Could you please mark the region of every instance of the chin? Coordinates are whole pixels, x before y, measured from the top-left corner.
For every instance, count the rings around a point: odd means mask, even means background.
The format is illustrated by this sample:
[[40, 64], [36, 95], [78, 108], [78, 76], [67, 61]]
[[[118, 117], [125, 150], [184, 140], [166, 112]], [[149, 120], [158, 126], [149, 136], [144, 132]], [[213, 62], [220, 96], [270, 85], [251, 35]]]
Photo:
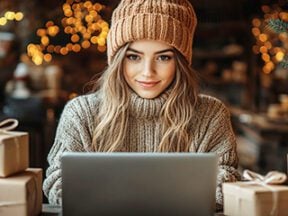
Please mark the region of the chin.
[[152, 94], [138, 93], [136, 92], [138, 95], [139, 96], [142, 98], [147, 99], [153, 99], [159, 96], [161, 94]]

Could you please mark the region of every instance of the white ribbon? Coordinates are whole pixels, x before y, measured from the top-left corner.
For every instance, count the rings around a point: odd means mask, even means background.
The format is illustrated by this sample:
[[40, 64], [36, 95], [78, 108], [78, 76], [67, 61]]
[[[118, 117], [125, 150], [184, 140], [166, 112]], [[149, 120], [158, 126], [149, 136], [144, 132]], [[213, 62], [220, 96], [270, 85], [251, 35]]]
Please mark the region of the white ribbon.
[[281, 172], [275, 171], [267, 172], [269, 173], [264, 176], [259, 174], [255, 172], [248, 170], [244, 170], [243, 175], [243, 177], [247, 180], [249, 180], [248, 184], [257, 184], [262, 186], [272, 191], [273, 202], [271, 211], [270, 212], [270, 216], [272, 216], [277, 215], [278, 211], [278, 195], [277, 190], [276, 190], [270, 185], [276, 185], [283, 184], [287, 179], [287, 175]]
[[[14, 119], [7, 119], [0, 122], [0, 132], [5, 132], [10, 131], [14, 129], [18, 126], [18, 120]], [[7, 125], [9, 126], [4, 126]]]
[[275, 171], [271, 171], [267, 174], [264, 176], [252, 171], [248, 170], [244, 170], [243, 175], [244, 178], [250, 181], [273, 185], [282, 184], [287, 180], [287, 175], [281, 172]]

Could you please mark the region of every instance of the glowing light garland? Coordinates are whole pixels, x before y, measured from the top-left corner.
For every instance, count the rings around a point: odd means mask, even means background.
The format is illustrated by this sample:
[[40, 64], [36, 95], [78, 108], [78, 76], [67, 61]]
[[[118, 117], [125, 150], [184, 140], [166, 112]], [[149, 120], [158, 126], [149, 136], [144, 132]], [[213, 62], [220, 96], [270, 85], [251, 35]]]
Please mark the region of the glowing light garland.
[[256, 40], [256, 44], [252, 47], [254, 54], [260, 54], [262, 59], [264, 63], [262, 70], [264, 73], [269, 74], [275, 69], [276, 65], [280, 64], [286, 61], [288, 53], [288, 33], [284, 31], [278, 34], [269, 27], [269, 22], [271, 26], [271, 20], [277, 20], [283, 22], [288, 22], [288, 12], [283, 11], [280, 7], [275, 5], [273, 8], [266, 5], [262, 5], [262, 10], [265, 14], [264, 19], [254, 18], [252, 22], [253, 27], [251, 31], [254, 36]]
[[22, 12], [18, 12], [8, 11], [6, 12], [5, 12], [4, 16], [0, 17], [0, 26], [5, 26], [8, 22], [9, 21], [21, 21], [23, 19], [24, 15]]
[[[38, 29], [36, 33], [40, 38], [41, 44], [35, 44], [32, 43], [27, 46], [27, 53], [28, 55], [36, 65], [40, 65], [44, 62], [51, 62], [53, 53], [64, 55], [66, 55], [70, 52], [79, 52], [83, 49], [87, 49], [92, 45], [97, 45], [98, 52], [106, 52], [106, 39], [109, 29], [109, 24], [103, 20], [99, 13], [105, 6], [98, 3], [93, 4], [91, 1], [87, 1], [81, 2], [81, 0], [66, 0], [62, 7], [64, 16], [61, 22], [62, 26], [58, 26], [52, 21], [46, 22], [45, 28]], [[51, 44], [51, 38], [56, 37], [62, 29], [64, 33], [69, 35], [70, 40], [65, 46]]]

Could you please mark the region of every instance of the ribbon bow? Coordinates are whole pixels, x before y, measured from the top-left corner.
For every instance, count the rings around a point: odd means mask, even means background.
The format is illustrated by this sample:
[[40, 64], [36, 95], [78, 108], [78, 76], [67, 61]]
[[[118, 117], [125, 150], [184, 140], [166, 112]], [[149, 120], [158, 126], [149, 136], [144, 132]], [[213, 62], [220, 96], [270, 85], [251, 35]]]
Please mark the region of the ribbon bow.
[[[14, 129], [18, 126], [18, 120], [14, 119], [7, 119], [0, 122], [0, 132], [3, 131], [3, 132], [10, 131]], [[9, 126], [4, 126], [7, 125]]]
[[254, 183], [262, 186], [268, 189], [272, 192], [272, 208], [269, 215], [271, 216], [278, 215], [278, 194], [276, 190], [270, 185], [277, 185], [281, 184], [285, 182], [287, 178], [287, 175], [281, 172], [275, 171], [271, 171], [269, 172], [264, 176], [252, 171], [248, 170], [244, 170], [243, 175], [243, 177], [247, 180], [249, 180], [248, 184], [251, 183], [253, 184]]
[[287, 177], [287, 175], [281, 172], [275, 171], [271, 171], [267, 174], [264, 176], [252, 171], [248, 170], [244, 170], [243, 175], [244, 178], [250, 181], [257, 182], [259, 183], [273, 185], [278, 184], [282, 184], [286, 181]]

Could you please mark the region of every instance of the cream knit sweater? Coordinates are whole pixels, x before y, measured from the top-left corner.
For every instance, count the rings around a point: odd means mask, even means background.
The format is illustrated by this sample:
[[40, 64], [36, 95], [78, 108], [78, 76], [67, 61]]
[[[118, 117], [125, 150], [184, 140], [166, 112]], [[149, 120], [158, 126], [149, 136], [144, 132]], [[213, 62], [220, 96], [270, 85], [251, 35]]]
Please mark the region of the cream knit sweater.
[[[191, 135], [194, 139], [190, 146], [194, 145], [196, 152], [216, 152], [219, 156], [219, 171], [217, 180], [218, 184], [216, 192], [216, 200], [218, 209], [222, 204], [223, 200], [221, 183], [228, 181], [235, 181], [240, 178], [236, 169], [237, 165], [236, 144], [230, 120], [230, 115], [226, 107], [218, 100], [212, 97], [204, 95], [199, 95], [198, 103], [196, 107], [191, 125]], [[57, 130], [54, 144], [51, 149], [48, 158], [49, 166], [46, 172], [47, 178], [44, 180], [43, 187], [44, 192], [51, 204], [61, 204], [61, 186], [62, 180], [61, 175], [60, 162], [61, 156], [64, 151], [90, 151], [93, 131], [95, 127], [94, 118], [97, 114], [97, 109], [99, 102], [99, 97], [98, 93], [94, 93], [87, 95], [78, 97], [68, 102], [63, 111]], [[127, 133], [126, 144], [123, 148], [123, 151], [130, 152], [153, 152], [160, 141], [160, 132], [161, 124], [159, 121], [159, 116], [160, 110], [166, 99], [163, 93], [160, 97], [151, 100], [141, 98], [135, 94], [131, 95], [131, 111], [129, 125]]]

